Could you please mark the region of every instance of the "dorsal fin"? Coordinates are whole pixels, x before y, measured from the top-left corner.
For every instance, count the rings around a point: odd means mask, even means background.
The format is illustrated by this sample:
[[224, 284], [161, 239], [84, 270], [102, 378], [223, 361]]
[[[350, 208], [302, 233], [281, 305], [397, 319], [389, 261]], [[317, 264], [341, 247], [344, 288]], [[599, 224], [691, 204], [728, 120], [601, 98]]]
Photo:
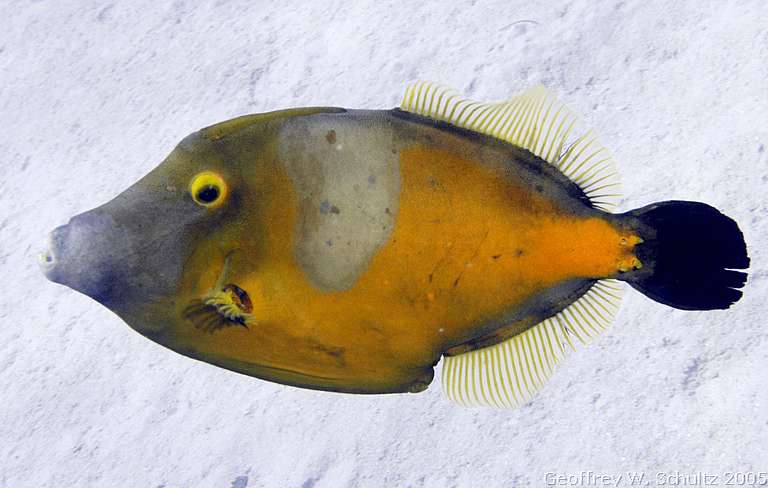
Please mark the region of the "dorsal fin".
[[609, 210], [616, 206], [620, 198], [620, 184], [618, 171], [609, 153], [588, 130], [581, 135], [571, 138], [572, 133], [578, 124], [575, 116], [543, 86], [536, 86], [509, 100], [496, 103], [480, 103], [465, 98], [455, 90], [425, 81], [416, 81], [407, 87], [401, 106], [402, 110], [449, 123], [453, 125], [497, 138], [526, 149], [553, 165], [582, 189], [596, 208]]
[[530, 401], [552, 375], [557, 365], [565, 356], [569, 350], [575, 350], [576, 346], [572, 338], [585, 345], [609, 326], [619, 308], [623, 286], [618, 280], [602, 280], [597, 282], [581, 297], [565, 309], [522, 333], [500, 343], [454, 356], [443, 357], [442, 384], [444, 392], [449, 399], [465, 406], [489, 406], [499, 408], [516, 408]]

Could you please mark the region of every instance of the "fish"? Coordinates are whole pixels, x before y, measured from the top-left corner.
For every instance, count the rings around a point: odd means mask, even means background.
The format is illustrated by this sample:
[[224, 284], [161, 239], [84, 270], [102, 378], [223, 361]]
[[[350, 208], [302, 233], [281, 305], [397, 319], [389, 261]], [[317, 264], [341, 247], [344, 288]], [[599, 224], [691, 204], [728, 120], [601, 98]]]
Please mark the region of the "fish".
[[51, 232], [40, 262], [47, 279], [93, 298], [145, 337], [182, 355], [260, 379], [301, 388], [356, 394], [415, 393], [427, 390], [442, 360], [440, 381], [445, 397], [459, 405], [514, 408], [530, 403], [567, 356], [597, 338], [613, 322], [627, 286], [657, 302], [681, 310], [723, 310], [740, 300], [750, 263], [743, 235], [735, 221], [705, 203], [670, 200], [623, 212], [614, 212], [622, 197], [619, 173], [610, 153], [561, 101], [541, 85], [500, 102], [482, 104], [438, 83], [419, 81], [409, 84], [399, 107], [388, 110], [306, 107], [242, 116], [204, 128], [184, 138], [156, 168], [104, 205], [78, 215]]

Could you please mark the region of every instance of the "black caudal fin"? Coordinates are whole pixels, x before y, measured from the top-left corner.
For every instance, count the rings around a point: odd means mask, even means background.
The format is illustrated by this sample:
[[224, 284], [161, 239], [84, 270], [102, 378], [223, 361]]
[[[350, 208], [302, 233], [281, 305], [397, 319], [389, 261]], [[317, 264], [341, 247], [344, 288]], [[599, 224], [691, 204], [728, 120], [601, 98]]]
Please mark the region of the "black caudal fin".
[[747, 269], [750, 263], [742, 233], [735, 222], [712, 207], [703, 203], [683, 201], [668, 201], [652, 204], [624, 214], [643, 240], [635, 249], [635, 253], [642, 264], [642, 268], [619, 276], [633, 287], [658, 302], [683, 310], [702, 310], [725, 309], [740, 299], [747, 274], [733, 269]]

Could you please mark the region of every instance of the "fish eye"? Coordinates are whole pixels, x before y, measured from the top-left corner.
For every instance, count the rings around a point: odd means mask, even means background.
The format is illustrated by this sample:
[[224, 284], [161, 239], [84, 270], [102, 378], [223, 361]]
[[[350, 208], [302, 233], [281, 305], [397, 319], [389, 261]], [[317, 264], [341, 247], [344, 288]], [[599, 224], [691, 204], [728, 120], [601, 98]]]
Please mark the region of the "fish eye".
[[194, 201], [198, 204], [205, 207], [210, 208], [216, 207], [225, 201], [227, 194], [227, 187], [226, 183], [220, 175], [209, 171], [204, 171], [194, 176], [190, 183], [190, 192]]

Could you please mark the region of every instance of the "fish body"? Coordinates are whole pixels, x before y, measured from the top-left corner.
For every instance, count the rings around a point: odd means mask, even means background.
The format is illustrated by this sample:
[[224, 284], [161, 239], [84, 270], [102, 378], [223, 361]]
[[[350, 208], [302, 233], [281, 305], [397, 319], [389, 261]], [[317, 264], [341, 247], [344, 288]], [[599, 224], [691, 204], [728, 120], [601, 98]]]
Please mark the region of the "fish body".
[[[670, 202], [619, 215], [604, 209], [617, 190], [613, 165], [594, 140], [583, 137], [568, 145], [570, 113], [540, 88], [500, 105], [471, 104], [447, 90], [426, 83], [409, 87], [402, 108], [390, 110], [298, 109], [246, 116], [211, 126], [186, 137], [161, 165], [110, 203], [79, 216], [52, 234], [46, 267], [47, 276], [96, 298], [144, 335], [179, 353], [249, 375], [294, 386], [353, 393], [420, 392], [430, 384], [434, 366], [445, 356], [443, 382], [449, 397], [461, 403], [506, 406], [523, 404], [542, 386], [569, 346], [598, 334], [616, 312], [621, 279], [655, 299], [680, 308], [724, 308], [737, 299], [745, 275], [726, 268], [745, 268], [748, 262], [742, 236], [731, 220], [705, 204]], [[722, 244], [688, 251], [689, 242], [663, 222], [675, 211], [702, 230], [725, 229]], [[680, 271], [722, 279], [708, 292], [687, 286], [683, 295], [663, 272]]]

